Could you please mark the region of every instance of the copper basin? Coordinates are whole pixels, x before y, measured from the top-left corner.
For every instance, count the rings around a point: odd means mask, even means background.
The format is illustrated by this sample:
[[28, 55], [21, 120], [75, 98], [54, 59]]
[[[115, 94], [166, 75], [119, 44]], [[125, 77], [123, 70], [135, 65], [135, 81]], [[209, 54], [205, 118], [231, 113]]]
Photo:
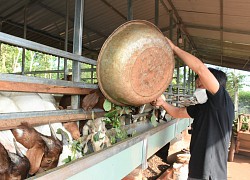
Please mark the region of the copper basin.
[[125, 23], [116, 29], [107, 39], [103, 45], [99, 54], [97, 64], [97, 77], [99, 86], [105, 97], [113, 103], [119, 105], [124, 106], [128, 105], [137, 106], [148, 103], [154, 100], [158, 97], [165, 91], [172, 79], [174, 68], [174, 58], [172, 50], [164, 36], [158, 28], [153, 24], [147, 21], [139, 20], [133, 20]]

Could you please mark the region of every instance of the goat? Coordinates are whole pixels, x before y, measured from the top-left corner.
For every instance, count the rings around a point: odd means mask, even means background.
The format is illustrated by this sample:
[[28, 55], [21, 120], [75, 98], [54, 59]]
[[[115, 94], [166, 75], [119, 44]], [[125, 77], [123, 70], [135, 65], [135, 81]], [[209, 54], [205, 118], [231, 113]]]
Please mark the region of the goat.
[[[67, 131], [69, 131], [73, 138], [74, 139], [76, 140], [80, 138], [80, 132], [78, 126], [76, 122], [66, 122], [68, 123], [63, 123], [63, 125]], [[63, 95], [59, 102], [59, 109], [64, 110], [62, 109], [67, 109], [71, 107], [71, 95]], [[72, 81], [72, 75], [67, 75], [66, 80], [68, 81]], [[81, 102], [84, 96], [80, 96], [80, 100]]]
[[93, 110], [91, 109], [96, 108], [103, 109], [103, 105], [105, 100], [105, 97], [100, 90], [101, 89], [95, 89], [91, 91], [90, 94], [87, 95], [83, 98], [82, 103], [82, 108], [86, 111]]
[[[53, 101], [53, 99], [52, 95], [46, 94], [48, 95], [42, 95], [37, 93], [33, 93], [13, 92], [0, 92], [0, 105], [5, 103], [6, 102], [7, 102], [9, 106], [7, 107], [6, 105], [2, 107], [1, 106], [0, 113], [13, 112], [20, 112], [39, 111], [56, 110], [56, 107]], [[45, 135], [50, 136], [50, 129], [48, 125], [43, 125], [39, 126], [36, 126], [35, 129], [39, 132]], [[64, 128], [63, 128], [61, 123], [53, 123], [52, 126], [56, 131], [59, 128], [61, 128], [68, 133]], [[61, 135], [57, 135], [59, 139], [61, 139]], [[44, 98], [46, 99], [41, 99]]]
[[[93, 109], [94, 107], [96, 108], [103, 109], [103, 105], [105, 98], [103, 94], [101, 93], [100, 89], [94, 89], [89, 94], [85, 96], [81, 95], [80, 98], [81, 105], [82, 107], [85, 111], [89, 111]], [[65, 123], [63, 124], [66, 130], [68, 130], [71, 134], [73, 138], [74, 139], [76, 140], [80, 138], [80, 133], [79, 129], [82, 129], [86, 122], [87, 121], [79, 121], [79, 128], [76, 122], [71, 122]], [[63, 96], [60, 100], [59, 105], [59, 109], [68, 109], [71, 105], [71, 95], [63, 95]]]
[[33, 128], [26, 123], [22, 124], [16, 128], [11, 130], [14, 136], [18, 142], [28, 149], [26, 153], [26, 155], [30, 162], [31, 166], [29, 173], [30, 174], [32, 175], [38, 172], [42, 172], [53, 168], [57, 166], [60, 154], [62, 153], [62, 144], [57, 138], [50, 125], [50, 127], [52, 136], [51, 137], [42, 135], [42, 134], [38, 132]]
[[106, 134], [107, 128], [106, 130], [104, 119], [106, 119], [102, 117], [92, 120], [90, 120], [84, 125], [83, 130], [83, 140], [84, 144], [83, 151], [85, 153], [85, 155], [88, 150], [88, 142], [90, 141], [91, 144], [94, 152], [98, 151], [104, 148], [105, 147], [111, 146], [111, 144], [109, 138]]
[[21, 180], [27, 178], [28, 173], [29, 171], [30, 165], [29, 161], [25, 155], [21, 152], [17, 145], [15, 141], [14, 140], [14, 144], [16, 149], [16, 154], [14, 153], [12, 153], [6, 150], [4, 146], [0, 143], [0, 173], [1, 179], [8, 180], [12, 179], [16, 179]]
[[[103, 109], [103, 104], [105, 100], [105, 97], [100, 90], [101, 89], [95, 89], [91, 91], [90, 94], [86, 95], [81, 95], [80, 97], [80, 101], [83, 109], [86, 111], [93, 109], [94, 107], [97, 108]], [[71, 106], [71, 95], [62, 95], [64, 96], [60, 99], [59, 106], [60, 109], [66, 109]], [[68, 81], [72, 81], [72, 75], [67, 75], [66, 80]]]
[[[137, 121], [139, 118], [139, 121], [145, 118], [149, 118], [152, 116], [151, 114], [154, 112], [158, 122], [162, 121], [161, 120], [165, 121], [166, 119], [165, 114], [166, 116], [166, 111], [160, 107], [155, 107], [153, 106], [149, 103], [138, 107], [138, 109], [136, 113], [136, 114], [140, 115], [138, 114], [143, 114], [145, 113], [150, 115], [151, 116], [150, 117], [148, 116], [141, 116], [143, 117], [137, 116], [139, 117], [138, 119], [136, 115], [135, 116], [137, 118], [134, 118], [133, 119], [134, 115], [132, 115], [132, 120], [133, 122], [137, 122]], [[164, 94], [162, 94], [161, 96], [166, 102], [166, 98]]]
[[[12, 112], [33, 111], [56, 110], [55, 104], [53, 103], [54, 97], [48, 94], [28, 93], [4, 92], [0, 92], [0, 113]], [[63, 124], [61, 123], [56, 123], [50, 124], [56, 132], [59, 128], [64, 132], [66, 132], [69, 143], [63, 145], [63, 151], [60, 156], [59, 160], [58, 165], [64, 164], [63, 160], [67, 157], [75, 153], [71, 151], [70, 145], [72, 142], [72, 136], [76, 137], [76, 136], [80, 137], [80, 133], [78, 127], [75, 123], [69, 123]], [[10, 130], [0, 131], [0, 142], [3, 142], [6, 146], [8, 150], [14, 152], [14, 146], [11, 140], [14, 138], [14, 137]], [[34, 127], [38, 132], [46, 136], [51, 136], [51, 132], [48, 124]], [[17, 142], [21, 147], [22, 152], [26, 155], [27, 149], [23, 145]], [[61, 134], [55, 134], [59, 140], [63, 140]], [[78, 154], [76, 158], [81, 157], [81, 154]], [[6, 101], [8, 105], [8, 109], [5, 105]], [[29, 102], [32, 97], [32, 104]], [[42, 148], [37, 145], [36, 145], [36, 148]], [[35, 172], [34, 167], [31, 171]], [[36, 105], [32, 105], [35, 101]], [[27, 153], [31, 153], [30, 149]], [[19, 103], [15, 103], [16, 100]], [[42, 151], [44, 150], [46, 149], [42, 149]], [[42, 168], [45, 169], [47, 168]]]
[[63, 152], [60, 156], [59, 159], [58, 166], [62, 165], [68, 162], [79, 158], [83, 156], [82, 151], [81, 151], [77, 148], [75, 146], [76, 144], [74, 143], [81, 143], [81, 138], [80, 138], [76, 141], [75, 142], [71, 141], [70, 141], [65, 137], [65, 133], [63, 132], [61, 132], [63, 141]]
[[[90, 94], [87, 95], [82, 99], [81, 104], [82, 108], [86, 111], [90, 111], [94, 108], [98, 108], [103, 110], [103, 106], [105, 99], [105, 97], [100, 90], [101, 89], [95, 89], [91, 91]], [[85, 125], [87, 121], [80, 121], [79, 124], [79, 129], [82, 130]]]

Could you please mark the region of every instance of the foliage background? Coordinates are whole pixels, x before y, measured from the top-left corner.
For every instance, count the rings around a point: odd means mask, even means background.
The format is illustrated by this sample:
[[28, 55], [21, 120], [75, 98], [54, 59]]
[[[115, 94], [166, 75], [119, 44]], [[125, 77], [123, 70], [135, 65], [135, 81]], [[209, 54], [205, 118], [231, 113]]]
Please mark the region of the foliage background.
[[[31, 76], [47, 78], [54, 79], [62, 79], [64, 76], [63, 72], [64, 68], [64, 58], [59, 58], [55, 56], [34, 51], [25, 49], [25, 67], [24, 71], [27, 76]], [[23, 49], [18, 47], [13, 46], [6, 44], [0, 43], [1, 47], [0, 54], [0, 73], [13, 73], [20, 74], [22, 70], [22, 59]], [[86, 83], [97, 83], [95, 71], [93, 74], [94, 81], [91, 81], [91, 72], [86, 72], [82, 71], [81, 80]], [[70, 75], [72, 71], [72, 60], [67, 60], [67, 67]], [[86, 69], [95, 68], [88, 64], [81, 63], [81, 68]], [[45, 72], [48, 71], [54, 71], [57, 70], [61, 70], [61, 72], [59, 73]]]

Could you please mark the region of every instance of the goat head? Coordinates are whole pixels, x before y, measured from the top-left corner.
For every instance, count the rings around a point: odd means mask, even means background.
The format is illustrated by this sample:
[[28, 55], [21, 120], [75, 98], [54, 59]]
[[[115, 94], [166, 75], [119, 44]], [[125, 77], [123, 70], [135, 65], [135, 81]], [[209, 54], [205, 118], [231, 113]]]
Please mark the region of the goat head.
[[61, 141], [57, 139], [55, 134], [50, 125], [51, 132], [51, 136], [46, 136], [41, 134], [28, 124], [23, 123], [15, 129], [12, 129], [12, 132], [17, 141], [22, 144], [28, 149], [26, 153], [26, 155], [30, 162], [31, 166], [29, 173], [30, 174], [32, 175], [38, 172], [42, 172], [42, 171], [51, 169], [57, 166], [58, 160], [60, 155], [62, 151], [62, 145]]
[[30, 167], [30, 165], [29, 161], [26, 156], [25, 157], [17, 146], [15, 140], [14, 143], [16, 150], [16, 154], [14, 153], [8, 152], [0, 142], [0, 173], [1, 179], [8, 180], [15, 179], [19, 180], [24, 179], [27, 177]]

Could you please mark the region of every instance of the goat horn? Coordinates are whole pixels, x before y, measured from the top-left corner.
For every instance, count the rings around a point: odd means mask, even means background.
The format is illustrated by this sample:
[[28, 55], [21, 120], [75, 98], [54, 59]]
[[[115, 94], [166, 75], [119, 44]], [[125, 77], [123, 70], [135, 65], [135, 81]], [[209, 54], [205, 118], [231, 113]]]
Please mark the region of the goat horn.
[[24, 157], [24, 155], [21, 151], [19, 147], [18, 148], [17, 143], [15, 139], [16, 138], [13, 138], [14, 146], [15, 146], [16, 154], [20, 156], [20, 157]]
[[15, 164], [19, 164], [21, 160], [20, 156], [17, 155], [17, 154], [7, 151], [9, 158], [10, 156], [11, 162], [13, 162]]
[[51, 131], [51, 135], [53, 138], [53, 139], [57, 140], [57, 137], [55, 132], [51, 125], [51, 123], [49, 123], [50, 131]]
[[44, 141], [47, 147], [50, 149], [54, 148], [55, 144], [54, 144], [53, 140], [50, 139], [44, 136], [41, 136], [41, 137]]

